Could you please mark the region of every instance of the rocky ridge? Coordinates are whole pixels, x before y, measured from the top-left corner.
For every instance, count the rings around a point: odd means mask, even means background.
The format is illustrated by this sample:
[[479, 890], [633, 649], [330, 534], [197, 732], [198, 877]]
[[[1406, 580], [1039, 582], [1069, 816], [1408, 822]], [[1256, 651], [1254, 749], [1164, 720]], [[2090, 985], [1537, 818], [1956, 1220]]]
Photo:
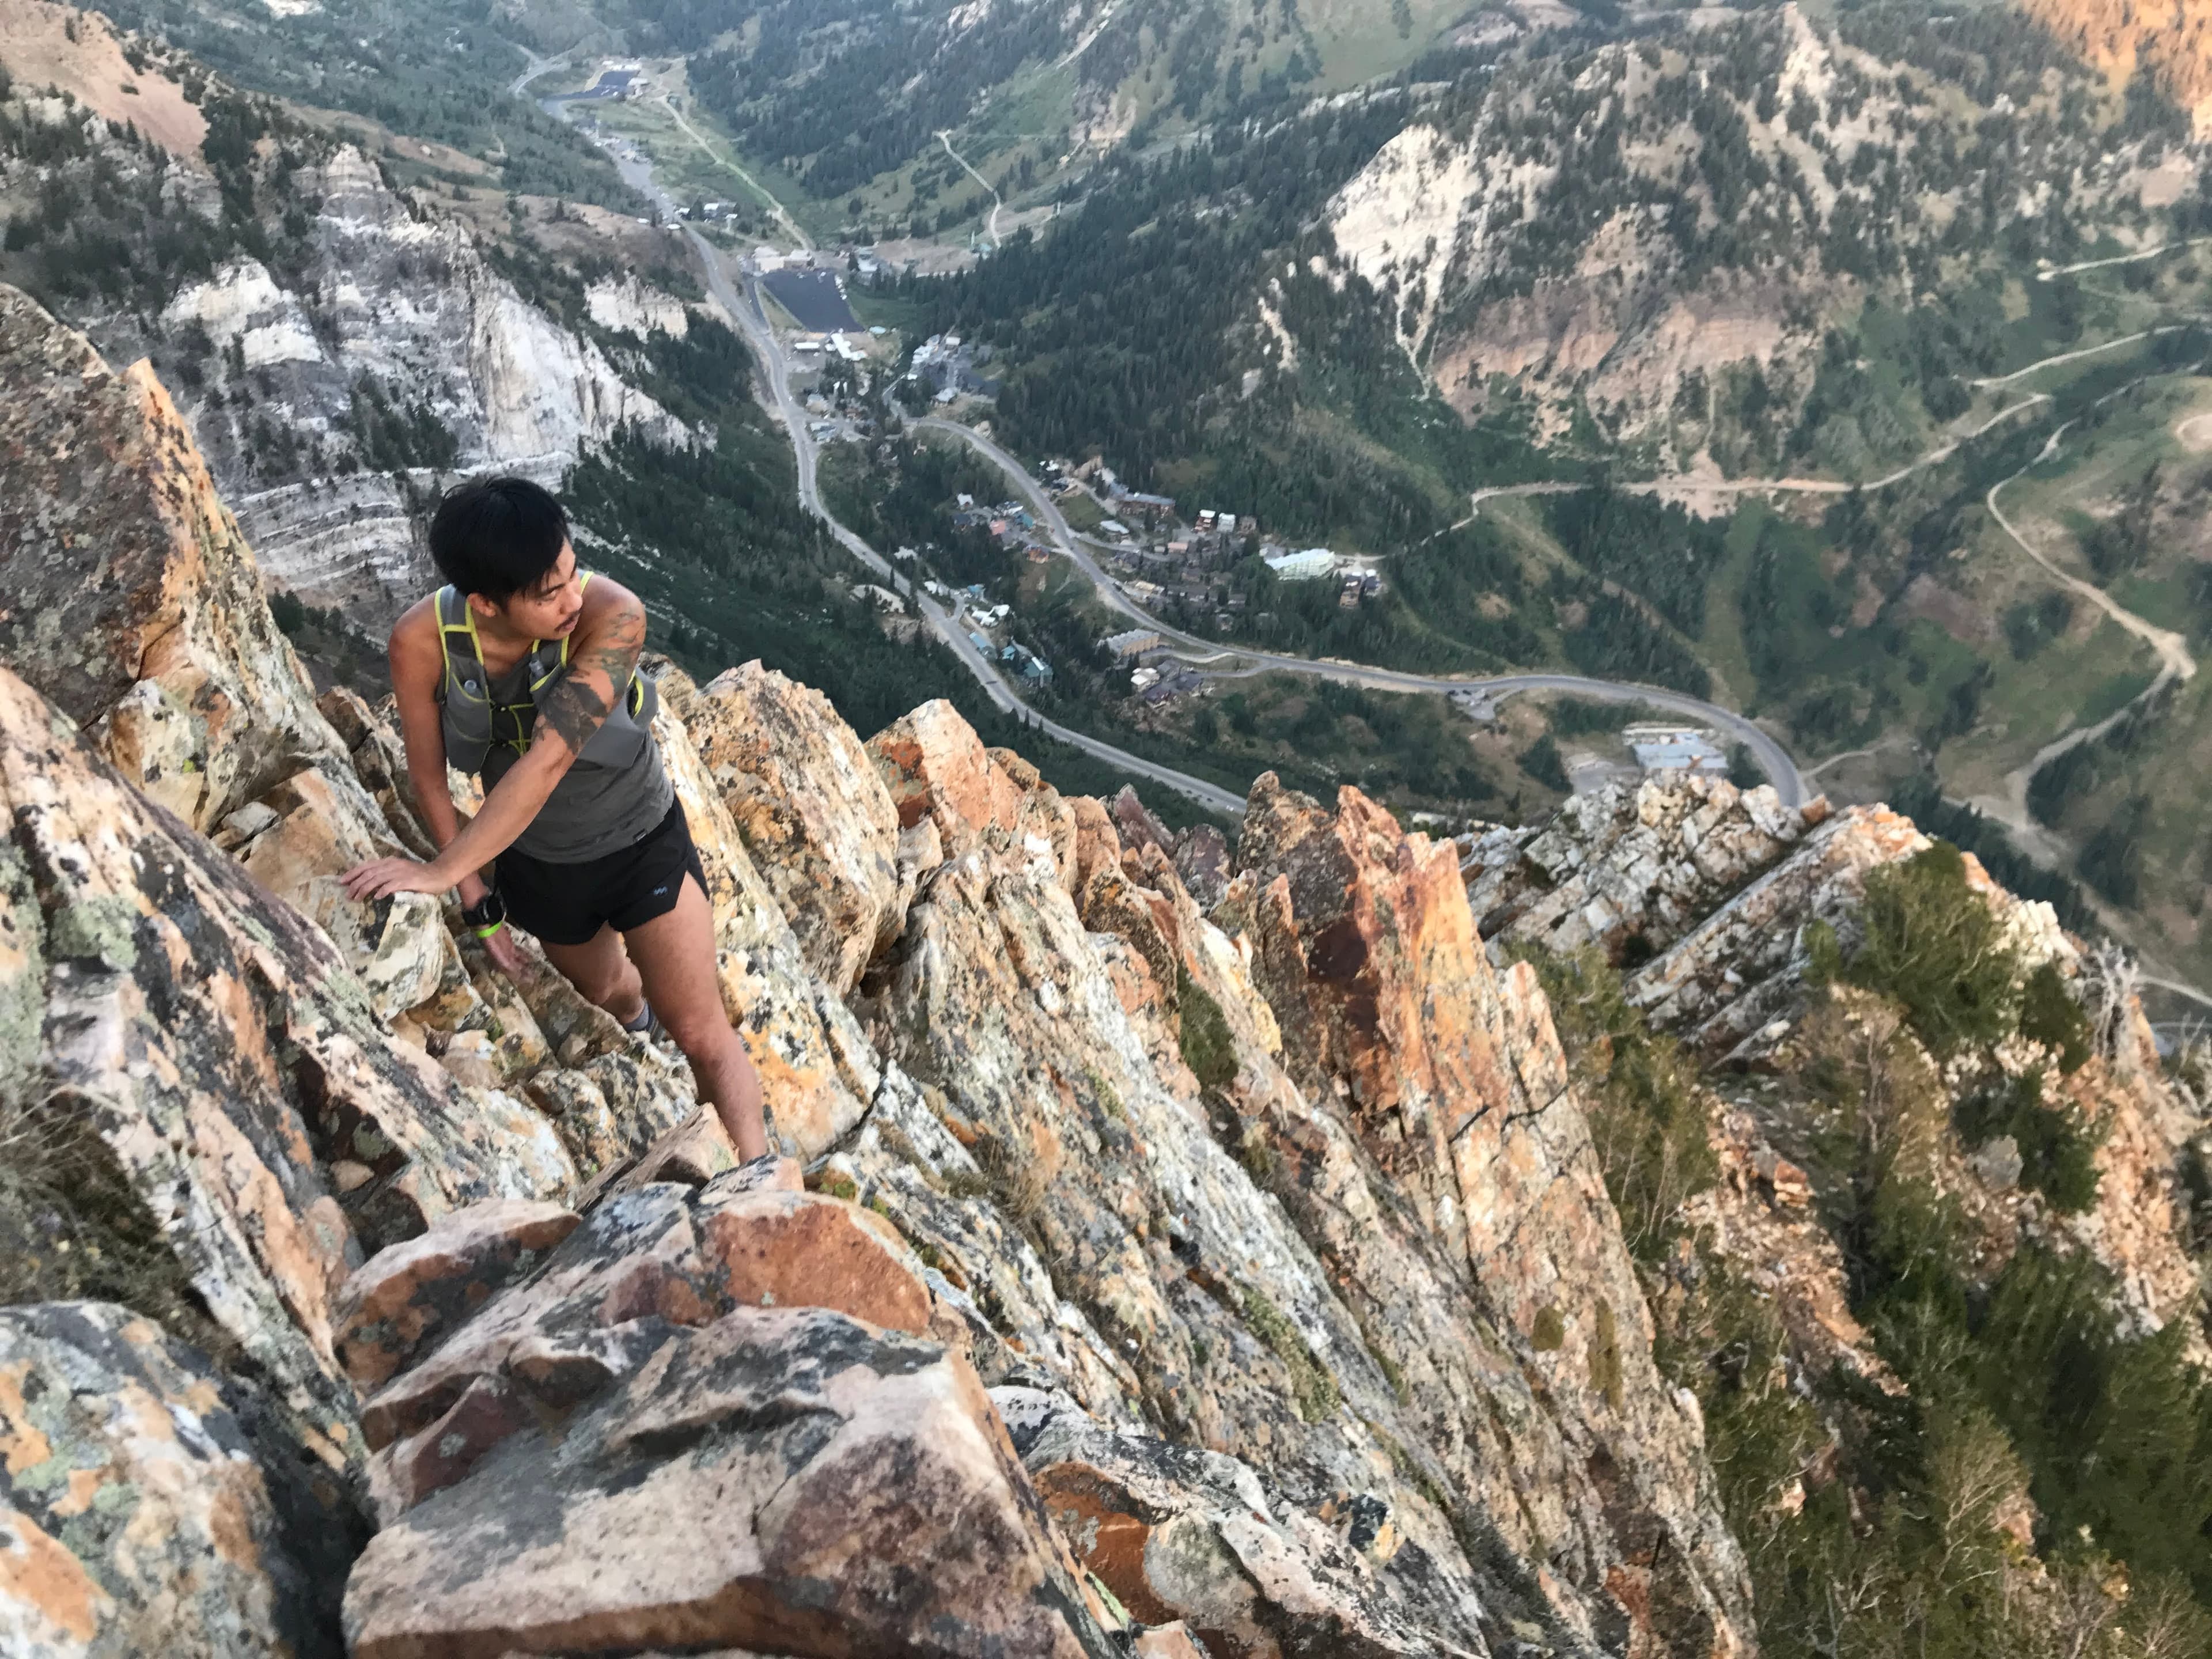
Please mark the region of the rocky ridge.
[[[258, 1572], [307, 1579], [304, 1539], [380, 1532], [355, 1572], [346, 1629], [358, 1652], [454, 1643], [485, 1610], [423, 1595], [408, 1537], [464, 1537], [505, 1481], [578, 1482], [574, 1511], [671, 1527], [724, 1458], [823, 1456], [821, 1480], [852, 1488], [841, 1444], [948, 1457], [945, 1503], [1005, 1516], [981, 1563], [1023, 1650], [1095, 1651], [1115, 1624], [1184, 1625], [1214, 1651], [1482, 1652], [1521, 1630], [1573, 1649], [1652, 1639], [1675, 1651], [1735, 1651], [1751, 1641], [1741, 1565], [1713, 1508], [1694, 1424], [1650, 1370], [1646, 1321], [1534, 981], [1482, 959], [1451, 857], [1350, 793], [1335, 812], [1267, 787], [1212, 921], [1164, 851], [930, 704], [863, 746], [817, 696], [753, 667], [695, 689], [667, 672], [662, 736], [711, 877], [725, 991], [765, 1081], [782, 1164], [742, 1192], [677, 1060], [624, 1036], [541, 968], [505, 985], [428, 899], [354, 907], [331, 878], [369, 852], [422, 843], [390, 726], [345, 691], [315, 699], [268, 618], [248, 548], [153, 375], [109, 371], [84, 340], [11, 294], [0, 309], [0, 379], [8, 387], [0, 558], [21, 604], [5, 625], [11, 1099], [84, 1130], [118, 1196], [94, 1207], [59, 1164], [30, 1209], [35, 1296], [122, 1296], [231, 1362], [223, 1383], [264, 1465], [324, 1505], [319, 1522], [263, 1525]], [[853, 1535], [804, 1541], [768, 1511], [691, 1591], [659, 1552], [623, 1579], [599, 1574], [530, 1646], [598, 1631], [614, 1651], [692, 1638], [807, 1653], [871, 1629], [880, 1650], [981, 1651], [986, 1636], [922, 1639], [914, 1513], [888, 1511], [841, 1610], [782, 1613], [815, 1548], [852, 1559]], [[525, 1601], [565, 1547], [499, 1542]], [[1539, 1355], [1526, 1339], [1539, 1305], [1563, 1304], [1575, 1340]], [[605, 1422], [605, 1439], [550, 1443], [546, 1411]], [[151, 1286], [120, 1273], [125, 1237], [170, 1270]], [[136, 1593], [93, 1553], [78, 1557], [118, 1609]], [[701, 1428], [645, 1431], [650, 1401]], [[447, 1247], [523, 1218], [505, 1245]], [[821, 1406], [738, 1408], [727, 1391]], [[458, 1303], [422, 1287], [479, 1273]]]
[[[1835, 1218], [1844, 1196], [1834, 1150], [1842, 1123], [1810, 1079], [1848, 1067], [1848, 1056], [1891, 1044], [1906, 1057], [1899, 1073], [1933, 1093], [1946, 1125], [1985, 1080], [1937, 1063], [1903, 1029], [1893, 1008], [1853, 988], [1822, 985], [1813, 959], [1812, 931], [1826, 925], [1850, 948], [1869, 874], [1931, 844], [1911, 822], [1881, 807], [1783, 809], [1767, 787], [1741, 791], [1721, 779], [1690, 777], [1614, 786], [1570, 801], [1547, 826], [1477, 829], [1461, 840], [1464, 876], [1495, 959], [1507, 962], [1528, 949], [1598, 953], [1621, 965], [1621, 992], [1655, 1025], [1717, 1065], [1712, 1136], [1720, 1178], [1689, 1205], [1684, 1232], [1704, 1242], [1653, 1281], [1667, 1304], [1693, 1294], [1700, 1256], [1738, 1273], [1773, 1307], [1788, 1334], [1794, 1376], [1817, 1379], [1838, 1367], [1891, 1393], [1903, 1388], [1853, 1315]], [[2150, 1333], [2180, 1320], [2185, 1348], [2201, 1365], [2212, 1357], [2195, 1311], [2201, 1274], [2191, 1252], [2192, 1201], [2186, 1170], [2203, 1155], [2203, 1111], [2162, 1068], [2151, 1032], [2112, 962], [2063, 933], [2045, 903], [2022, 902], [1991, 881], [1969, 854], [1965, 872], [2028, 968], [2048, 962], [2096, 1013], [2100, 1042], [2076, 1070], [2062, 1071], [2050, 1051], [2015, 1038], [1996, 1055], [2007, 1076], [2042, 1075], [2044, 1109], [2077, 1112], [2094, 1140], [2095, 1197], [2074, 1213], [2022, 1184], [2020, 1151], [2008, 1136], [1978, 1148], [1945, 1133], [1928, 1149], [1939, 1185], [1967, 1219], [1975, 1275], [1990, 1283], [2022, 1246], [2038, 1242], [2097, 1263], [2125, 1328]], [[1802, 1503], [1805, 1483], [1832, 1477], [1833, 1439], [1784, 1500]]]
[[[1749, 1654], [1756, 1645], [1744, 1560], [1722, 1516], [1697, 1403], [1656, 1367], [1650, 1304], [1607, 1191], [1587, 1110], [1534, 971], [1485, 950], [1459, 848], [1411, 834], [1351, 788], [1331, 808], [1260, 780], [1235, 848], [1164, 836], [1136, 801], [1067, 798], [933, 703], [863, 742], [819, 695], [752, 664], [698, 687], [664, 666], [660, 736], [708, 871], [723, 993], [765, 1082], [775, 1158], [739, 1170], [675, 1056], [618, 1030], [538, 962], [510, 985], [434, 901], [351, 905], [332, 878], [374, 850], [426, 846], [387, 718], [346, 691], [315, 697], [268, 617], [252, 553], [159, 383], [143, 364], [121, 373], [19, 295], [0, 293], [0, 568], [17, 603], [1, 621], [0, 1139], [23, 1149], [0, 1193], [14, 1308], [0, 1322], [1, 1626], [64, 1652], [127, 1652], [161, 1609], [214, 1597], [186, 1651], [390, 1654], [744, 1650], [775, 1654]], [[1795, 921], [1917, 842], [1880, 811], [1794, 816], [1716, 784], [1692, 799], [1597, 803], [1514, 846], [1484, 914], [1626, 918], [1653, 935], [1634, 994], [1703, 1043], [1785, 1042]], [[1802, 1340], [1863, 1355], [1816, 1231], [1794, 1226], [1787, 1125], [1746, 1089], [1713, 1224], [1801, 1262]], [[2148, 1199], [2169, 1170], [2144, 1132], [2141, 1191], [2077, 1222], [2108, 1252], [2131, 1238], [2149, 1316], [2177, 1305]], [[2083, 1079], [2123, 1115], [2149, 1097], [2104, 1060]], [[2034, 907], [2016, 907], [2022, 936], [2070, 951]], [[64, 1417], [30, 1376], [78, 1378]]]

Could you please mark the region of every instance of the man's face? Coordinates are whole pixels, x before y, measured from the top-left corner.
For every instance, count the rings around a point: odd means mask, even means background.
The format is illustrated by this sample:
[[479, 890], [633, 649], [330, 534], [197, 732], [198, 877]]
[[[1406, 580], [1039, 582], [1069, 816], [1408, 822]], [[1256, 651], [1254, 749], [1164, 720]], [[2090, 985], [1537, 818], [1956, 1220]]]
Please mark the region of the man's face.
[[[537, 584], [510, 597], [504, 604], [495, 607], [506, 628], [523, 638], [555, 641], [567, 637], [574, 629], [582, 608], [583, 594], [572, 545], [564, 542], [555, 564]], [[472, 596], [471, 603], [482, 605], [485, 601]]]

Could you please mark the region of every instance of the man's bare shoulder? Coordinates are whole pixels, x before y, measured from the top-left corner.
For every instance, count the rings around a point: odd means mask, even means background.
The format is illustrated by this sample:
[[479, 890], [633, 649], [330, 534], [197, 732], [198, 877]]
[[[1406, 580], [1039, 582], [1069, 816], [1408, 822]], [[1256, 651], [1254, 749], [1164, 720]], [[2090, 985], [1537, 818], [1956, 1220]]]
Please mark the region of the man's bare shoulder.
[[389, 654], [395, 667], [435, 670], [441, 663], [443, 654], [434, 595], [419, 600], [402, 614], [393, 625], [389, 640]]
[[611, 616], [643, 616], [645, 606], [635, 593], [611, 578], [601, 573], [594, 572], [585, 591], [581, 623], [591, 623]]

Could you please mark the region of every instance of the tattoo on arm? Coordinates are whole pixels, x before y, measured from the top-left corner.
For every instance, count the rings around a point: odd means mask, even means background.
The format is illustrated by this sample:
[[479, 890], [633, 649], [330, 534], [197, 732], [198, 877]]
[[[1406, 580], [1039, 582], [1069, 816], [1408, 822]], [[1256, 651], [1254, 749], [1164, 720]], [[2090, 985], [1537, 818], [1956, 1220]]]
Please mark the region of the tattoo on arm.
[[[611, 617], [599, 637], [572, 661], [569, 670], [549, 689], [540, 711], [541, 721], [574, 757], [578, 755], [623, 697], [644, 643], [646, 629], [642, 608], [633, 606]], [[603, 675], [611, 690], [604, 696], [595, 684], [577, 671], [588, 668], [594, 676]]]

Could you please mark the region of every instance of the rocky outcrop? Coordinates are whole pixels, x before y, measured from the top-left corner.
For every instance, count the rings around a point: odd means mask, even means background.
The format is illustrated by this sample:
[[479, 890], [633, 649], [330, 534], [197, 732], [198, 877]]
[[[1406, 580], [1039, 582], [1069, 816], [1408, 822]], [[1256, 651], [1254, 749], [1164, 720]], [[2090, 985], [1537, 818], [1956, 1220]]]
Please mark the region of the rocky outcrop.
[[[1047, 1528], [991, 1402], [958, 1348], [928, 1340], [933, 1304], [914, 1256], [879, 1216], [840, 1200], [798, 1191], [795, 1166], [738, 1171], [697, 1190], [653, 1185], [605, 1202], [531, 1273], [492, 1298], [423, 1364], [400, 1371], [366, 1406], [386, 1522], [355, 1571], [347, 1599], [347, 1637], [356, 1656], [436, 1650], [457, 1655], [745, 1645], [792, 1652], [1109, 1654], [1097, 1610]], [[482, 1283], [476, 1266], [457, 1259], [447, 1282]], [[689, 1527], [695, 1547], [669, 1551], [670, 1528]], [[404, 1277], [425, 1290], [419, 1255]]]
[[1364, 1591], [1373, 1560], [1395, 1553], [1388, 1507], [1369, 1494], [1349, 1500], [1337, 1515], [1277, 1514], [1251, 1468], [1218, 1453], [1116, 1434], [1074, 1413], [1060, 1413], [1029, 1431], [1025, 1460], [1048, 1514], [1090, 1570], [1133, 1615], [1179, 1625], [1211, 1652], [1265, 1656], [1322, 1652], [1368, 1659], [1439, 1651], [1435, 1637], [1403, 1623]]
[[1036, 1654], [1042, 1659], [1105, 1659], [1115, 1651], [1051, 1540], [987, 1397], [963, 1361], [942, 1348], [817, 1308], [743, 1309], [697, 1328], [669, 1328], [641, 1367], [570, 1416], [557, 1438], [532, 1425], [501, 1447], [446, 1499], [416, 1510], [379, 1534], [354, 1571], [345, 1628], [356, 1659], [438, 1651], [466, 1659], [523, 1652], [769, 1649], [787, 1653]]
[[[1632, 975], [1629, 994], [1657, 1026], [1675, 1031], [1702, 1050], [1722, 1055], [1761, 1034], [1801, 992], [1805, 955], [1802, 925], [1813, 920], [1844, 922], [1863, 896], [1864, 873], [1880, 865], [1906, 857], [1929, 843], [1910, 821], [1882, 807], [1847, 808], [1804, 838], [1792, 853]], [[2057, 931], [2045, 906], [2039, 920], [2053, 936]]]
[[1607, 786], [1589, 793], [1571, 795], [1550, 823], [1517, 826], [1480, 825], [1458, 838], [1462, 874], [1484, 939], [1503, 934], [1564, 952], [1597, 944], [1613, 956], [1655, 954], [1719, 907], [1749, 879], [1770, 867], [1828, 813], [1824, 798], [1800, 809], [1784, 806], [1770, 786], [1741, 791], [1723, 778], [1686, 776]]
[[[0, 805], [14, 830], [0, 857], [10, 938], [0, 1004], [19, 1012], [9, 1021], [3, 1074], [28, 1103], [30, 1127], [89, 1132], [123, 1188], [101, 1224], [122, 1234], [151, 1232], [180, 1264], [197, 1304], [273, 1381], [306, 1434], [338, 1468], [358, 1453], [345, 1426], [350, 1410], [330, 1346], [329, 1298], [366, 1236], [373, 1248], [472, 1199], [567, 1192], [574, 1170], [551, 1128], [518, 1101], [461, 1085], [425, 1054], [392, 1041], [325, 935], [173, 817], [129, 790], [27, 686], [0, 669]], [[360, 1172], [340, 1197], [328, 1172], [340, 1162]]]
[[747, 804], [744, 787], [732, 791], [709, 772], [679, 711], [699, 711], [698, 731], [711, 747], [726, 730], [713, 718], [719, 700], [694, 690], [686, 676], [664, 665], [659, 677], [665, 700], [654, 729], [708, 878], [708, 896], [715, 915], [718, 967], [726, 1009], [744, 1037], [766, 1092], [771, 1132], [785, 1151], [806, 1158], [818, 1156], [853, 1127], [883, 1084], [883, 1069], [854, 1018], [831, 988], [816, 977], [792, 920], [807, 915], [801, 906], [785, 910], [746, 847], [729, 803]]
[[113, 1304], [76, 1302], [0, 1310], [0, 1644], [12, 1653], [118, 1659], [157, 1652], [183, 1659], [337, 1658], [328, 1604], [355, 1540], [330, 1531], [283, 1451], [254, 1443], [250, 1419], [234, 1408], [234, 1391], [208, 1362], [144, 1317]]
[[645, 337], [657, 331], [681, 338], [689, 332], [690, 313], [683, 301], [656, 289], [631, 272], [619, 277], [605, 276], [589, 284], [586, 291], [586, 307], [594, 324], [611, 331]]
[[911, 872], [901, 884], [898, 813], [866, 753], [822, 694], [753, 661], [724, 673], [700, 690], [683, 711], [684, 720], [742, 839], [799, 938], [808, 967], [842, 994], [851, 989], [866, 963], [893, 935], [914, 889]]
[[58, 325], [21, 292], [0, 287], [0, 565], [7, 598], [0, 603], [0, 659], [39, 686], [64, 714], [94, 730], [105, 753], [139, 789], [204, 831], [301, 766], [343, 756], [312, 702], [313, 691], [267, 611], [253, 560], [168, 396], [145, 364], [114, 374], [82, 336]]
[[1525, 964], [1498, 974], [1482, 951], [1452, 847], [1408, 834], [1355, 789], [1343, 789], [1335, 814], [1280, 788], [1270, 774], [1255, 783], [1237, 850], [1237, 904], [1249, 907], [1256, 977], [1284, 1030], [1291, 1073], [1312, 1095], [1340, 1097], [1355, 1133], [1449, 1260], [1468, 1267], [1493, 1317], [1522, 1348], [1522, 1364], [1553, 1399], [1565, 1433], [1609, 1489], [1608, 1504], [1632, 1506], [1638, 1527], [1596, 1543], [1595, 1575], [1620, 1609], [1658, 1622], [1678, 1642], [1694, 1628], [1721, 1647], [1747, 1614], [1748, 1589], [1740, 1554], [1717, 1518], [1698, 1425], [1662, 1382], [1650, 1358], [1651, 1323], [1541, 992]]
[[[1650, 1375], [1647, 1352], [1629, 1363], [1637, 1431], [1657, 1417], [1662, 1457], [1634, 1464], [1630, 1479], [1651, 1478], [1669, 1457], [1675, 1542], [1627, 1559], [1583, 1463], [1597, 1449], [1582, 1407], [1556, 1406], [1553, 1393], [1613, 1388], [1589, 1304], [1574, 1308], [1584, 1344], [1556, 1382], [1520, 1358], [1513, 1315], [1468, 1273], [1467, 1238], [1425, 1224], [1407, 1201], [1419, 1175], [1336, 1103], [1353, 1083], [1314, 1061], [1316, 1030], [1340, 1020], [1306, 971], [1297, 932], [1352, 876], [1316, 864], [1310, 890], [1271, 871], [1267, 922], [1255, 915], [1259, 875], [1241, 873], [1213, 921], [1200, 914], [1175, 864], [1137, 818], [1126, 850], [1109, 812], [1075, 802], [1071, 882], [1048, 836], [1018, 832], [1060, 816], [1054, 793], [983, 750], [946, 711], [924, 712], [871, 743], [902, 794], [961, 851], [923, 884], [899, 942], [864, 981], [865, 1010], [943, 1126], [879, 1115], [850, 1155], [856, 1178], [1010, 1335], [977, 1351], [986, 1376], [1059, 1389], [1105, 1425], [1138, 1423], [1244, 1462], [1285, 1514], [1330, 1512], [1333, 1535], [1349, 1536], [1358, 1512], [1390, 1517], [1393, 1542], [1343, 1581], [1320, 1555], [1301, 1554], [1300, 1572], [1317, 1583], [1357, 1583], [1336, 1610], [1344, 1631], [1410, 1629], [1473, 1644], [1518, 1616], [1575, 1641], [1659, 1607], [1677, 1640], [1702, 1616], [1708, 1642], [1732, 1642], [1744, 1595], [1726, 1535], [1701, 1508], [1696, 1435]], [[1532, 1162], [1524, 1179], [1485, 1198], [1486, 1220], [1531, 1195], [1528, 1243], [1594, 1253], [1600, 1228], [1614, 1238], [1606, 1289], [1620, 1299], [1610, 1342], [1631, 1346], [1649, 1327], [1592, 1167], [1553, 1147]], [[1496, 1083], [1509, 1017], [1495, 1008], [1433, 1031], [1435, 1089], [1450, 1096]], [[1395, 990], [1413, 1004], [1449, 999], [1471, 963], [1489, 981], [1448, 848], [1436, 860], [1434, 898], [1455, 906], [1466, 956], [1400, 954]], [[1464, 1540], [1493, 1528], [1509, 1552], [1547, 1539], [1554, 1573], [1543, 1591], [1468, 1559]], [[1356, 794], [1341, 809], [1348, 841], [1402, 835]], [[1052, 1262], [1051, 1297], [1003, 1258], [1028, 1246]], [[1244, 847], [1257, 850], [1273, 799], [1263, 787], [1248, 818]], [[1663, 1563], [1693, 1548], [1709, 1562], [1676, 1583]], [[1578, 1122], [1561, 1075], [1542, 1102]], [[991, 1206], [954, 1196], [980, 1185]]]
[[2150, 76], [2170, 100], [2190, 113], [2200, 137], [2212, 124], [2212, 9], [2197, 0], [2152, 0], [2149, 4], [2124, 0], [2029, 0], [2023, 9], [2100, 72], [2122, 82], [2138, 72]]

